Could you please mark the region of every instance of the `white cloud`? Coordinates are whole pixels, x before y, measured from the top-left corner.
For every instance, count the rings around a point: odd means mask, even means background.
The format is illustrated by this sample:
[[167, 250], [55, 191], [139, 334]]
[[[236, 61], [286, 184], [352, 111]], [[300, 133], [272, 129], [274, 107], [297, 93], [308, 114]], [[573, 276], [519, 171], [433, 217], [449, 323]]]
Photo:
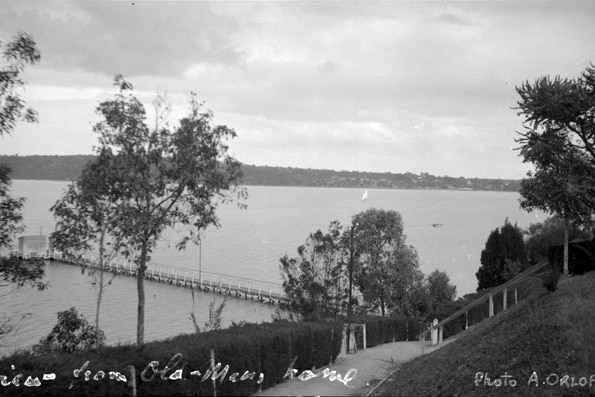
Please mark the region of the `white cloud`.
[[547, 73], [574, 78], [589, 64], [595, 27], [592, 21], [595, 5], [587, 2], [136, 2], [47, 2], [11, 2], [0, 11], [2, 38], [23, 30], [31, 32], [41, 46], [42, 62], [29, 69], [25, 78], [32, 82], [23, 95], [42, 115], [39, 125], [19, 125], [10, 139], [2, 142], [0, 153], [23, 152], [68, 153], [91, 150], [93, 134], [78, 135], [79, 131], [89, 132], [96, 104], [114, 94], [111, 76], [120, 72], [134, 84], [137, 93], [148, 109], [156, 90], [166, 90], [174, 105], [173, 119], [186, 115], [188, 95], [193, 90], [215, 114], [216, 120], [237, 130], [238, 138], [231, 146], [239, 159], [248, 163], [303, 167], [486, 176], [522, 176], [526, 167], [510, 149], [521, 123], [512, 108], [517, 100], [514, 86]]

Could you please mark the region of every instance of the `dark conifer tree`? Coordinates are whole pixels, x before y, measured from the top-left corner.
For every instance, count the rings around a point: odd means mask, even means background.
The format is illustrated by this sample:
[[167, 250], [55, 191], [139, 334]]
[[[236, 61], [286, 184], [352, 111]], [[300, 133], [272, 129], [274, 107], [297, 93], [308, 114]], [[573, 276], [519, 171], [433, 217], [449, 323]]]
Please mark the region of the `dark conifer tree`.
[[523, 238], [523, 232], [516, 224], [512, 225], [506, 218], [505, 223], [502, 227], [494, 229], [489, 235], [484, 249], [482, 250], [480, 259], [481, 265], [476, 275], [478, 282], [478, 290], [497, 286], [507, 281], [513, 277], [526, 267], [527, 259]]

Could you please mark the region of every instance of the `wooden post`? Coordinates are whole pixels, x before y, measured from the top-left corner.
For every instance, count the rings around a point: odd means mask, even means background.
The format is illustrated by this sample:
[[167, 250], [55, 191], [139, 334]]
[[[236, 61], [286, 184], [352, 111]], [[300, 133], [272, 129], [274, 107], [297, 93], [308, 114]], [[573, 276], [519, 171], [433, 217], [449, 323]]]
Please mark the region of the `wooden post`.
[[504, 288], [503, 293], [503, 311], [507, 309], [507, 288]]
[[443, 326], [441, 326], [439, 327], [438, 336], [438, 345], [441, 346], [443, 341]]
[[[213, 349], [212, 348], [210, 352], [211, 354], [210, 368], [214, 375], [215, 371], [215, 353]], [[213, 396], [216, 397], [217, 397], [217, 393], [216, 380], [215, 376], [212, 376], [213, 388]]]
[[[432, 328], [431, 331], [431, 337], [432, 345], [436, 345], [438, 342], [438, 328]], [[436, 318], [435, 318], [432, 323], [432, 326], [435, 327], [438, 323], [438, 319]]]
[[490, 292], [489, 299], [489, 316], [490, 318], [494, 316], [494, 310], [493, 301], [493, 297], [491, 293]]
[[465, 330], [467, 330], [469, 325], [468, 320], [468, 311], [466, 311], [465, 314], [466, 319]]
[[364, 322], [363, 327], [363, 349], [365, 349], [367, 348], [367, 344], [366, 329], [366, 325]]
[[127, 383], [128, 392], [130, 396], [136, 397], [137, 393], [136, 384], [136, 378], [135, 367], [131, 364], [128, 368], [130, 372], [130, 376]]
[[515, 289], [515, 306], [518, 302], [517, 295], [517, 289]]

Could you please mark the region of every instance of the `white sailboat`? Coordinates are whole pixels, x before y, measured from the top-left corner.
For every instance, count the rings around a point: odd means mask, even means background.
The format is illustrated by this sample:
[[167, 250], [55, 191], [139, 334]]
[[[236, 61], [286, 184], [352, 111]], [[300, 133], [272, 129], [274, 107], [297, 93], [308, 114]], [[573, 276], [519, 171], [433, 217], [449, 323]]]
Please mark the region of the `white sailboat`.
[[365, 190], [362, 196], [361, 201], [366, 202], [368, 198], [368, 192], [369, 191]]

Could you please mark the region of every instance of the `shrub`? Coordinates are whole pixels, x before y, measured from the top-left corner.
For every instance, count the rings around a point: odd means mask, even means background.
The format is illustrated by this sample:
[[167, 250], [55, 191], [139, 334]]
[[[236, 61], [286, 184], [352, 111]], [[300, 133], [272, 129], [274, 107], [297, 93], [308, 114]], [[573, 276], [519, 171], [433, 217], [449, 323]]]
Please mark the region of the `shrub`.
[[71, 353], [77, 351], [83, 351], [95, 347], [103, 345], [105, 340], [105, 336], [102, 330], [97, 331], [95, 326], [90, 325], [83, 315], [79, 315], [75, 307], [71, 307], [69, 310], [58, 312], [58, 322], [47, 336], [41, 339], [39, 344], [34, 347], [34, 351], [38, 354], [48, 354], [54, 352], [64, 352]]
[[[40, 387], [21, 387], [9, 386], [3, 389], [11, 395], [62, 395], [67, 396], [90, 395], [126, 395], [127, 387], [126, 382], [108, 378], [109, 371], [118, 372], [128, 379], [130, 375], [129, 366], [135, 366], [137, 394], [145, 396], [170, 395], [213, 395], [214, 386], [209, 374], [205, 377], [211, 367], [211, 350], [215, 357], [214, 364], [221, 363], [215, 387], [218, 395], [250, 395], [261, 389], [273, 386], [282, 380], [294, 357], [299, 357], [292, 367], [299, 371], [325, 366], [338, 355], [341, 345], [342, 323], [337, 322], [311, 323], [294, 323], [280, 321], [275, 323], [253, 324], [197, 334], [181, 335], [168, 340], [148, 343], [142, 346], [105, 347], [98, 351], [60, 353], [49, 356], [39, 356], [28, 353], [23, 353], [0, 360], [0, 374], [13, 377], [16, 371], [27, 376], [37, 377], [41, 380], [44, 373], [56, 373], [56, 380], [43, 382]], [[87, 362], [87, 366], [78, 377], [73, 377], [73, 371], [82, 367]], [[99, 370], [106, 372], [104, 379], [92, 380]], [[252, 379], [240, 380], [245, 371], [252, 374]], [[91, 370], [91, 377], [87, 382], [83, 373]], [[177, 380], [169, 377], [176, 373], [182, 378]], [[236, 382], [230, 380], [235, 372]], [[265, 377], [259, 382], [260, 373]]]

